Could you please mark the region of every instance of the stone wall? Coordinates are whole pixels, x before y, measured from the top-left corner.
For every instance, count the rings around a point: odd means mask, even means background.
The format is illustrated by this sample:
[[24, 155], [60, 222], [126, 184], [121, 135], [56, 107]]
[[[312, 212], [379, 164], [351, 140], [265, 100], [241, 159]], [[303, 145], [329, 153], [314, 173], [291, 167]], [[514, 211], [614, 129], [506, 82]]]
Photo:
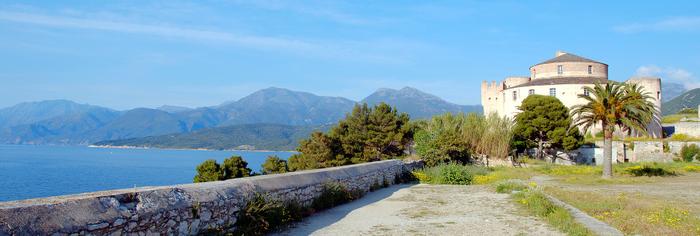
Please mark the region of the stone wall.
[[324, 184], [336, 180], [351, 190], [369, 191], [371, 185], [386, 181], [393, 184], [397, 175], [423, 165], [419, 162], [405, 163], [398, 159], [347, 166], [253, 177], [222, 181], [182, 185], [115, 190], [45, 198], [6, 202], [0, 203], [0, 235], [147, 235], [190, 235], [213, 230], [232, 231], [239, 211], [255, 193], [264, 193], [283, 201], [295, 201], [307, 206], [320, 194]]
[[700, 137], [700, 122], [696, 121], [681, 121], [683, 122], [678, 122], [670, 125], [674, 126], [673, 130], [673, 134], [685, 134], [690, 136], [699, 137]]
[[[636, 141], [627, 143], [619, 141], [613, 141], [613, 163], [628, 162], [670, 162], [679, 156], [680, 151], [684, 145], [688, 145], [695, 144], [700, 146], [700, 142], [662, 141]], [[573, 153], [577, 156], [576, 162], [580, 164], [593, 164], [602, 165], [603, 155], [603, 141], [597, 141], [594, 147], [583, 147]]]

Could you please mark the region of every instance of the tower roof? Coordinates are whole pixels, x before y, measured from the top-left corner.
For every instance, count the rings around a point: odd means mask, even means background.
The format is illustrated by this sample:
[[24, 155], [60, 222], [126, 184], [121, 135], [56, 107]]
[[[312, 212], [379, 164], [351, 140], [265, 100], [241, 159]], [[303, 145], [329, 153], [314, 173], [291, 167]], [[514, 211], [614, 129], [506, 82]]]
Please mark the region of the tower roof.
[[537, 64], [535, 66], [543, 64], [555, 63], [568, 62], [591, 62], [595, 63], [606, 64], [601, 62], [579, 56], [574, 54], [563, 52], [557, 52], [557, 56], [553, 58]]

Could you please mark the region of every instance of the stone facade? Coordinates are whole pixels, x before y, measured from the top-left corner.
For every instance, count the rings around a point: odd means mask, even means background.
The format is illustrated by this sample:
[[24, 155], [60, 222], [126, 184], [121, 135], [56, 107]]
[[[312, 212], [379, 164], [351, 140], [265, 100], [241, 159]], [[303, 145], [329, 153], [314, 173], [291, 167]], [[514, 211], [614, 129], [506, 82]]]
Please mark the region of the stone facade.
[[356, 165], [236, 179], [224, 181], [156, 187], [107, 191], [0, 203], [0, 235], [191, 235], [209, 231], [226, 232], [233, 231], [238, 213], [255, 193], [263, 193], [283, 201], [295, 201], [307, 207], [321, 192], [325, 183], [333, 181], [341, 182], [350, 190], [369, 191], [371, 185], [386, 181], [393, 184], [397, 175], [421, 166], [421, 162], [405, 163], [398, 159]]
[[[586, 87], [592, 87], [597, 83], [606, 83], [608, 79], [608, 65], [568, 53], [562, 52], [557, 52], [556, 57], [549, 60], [530, 67], [530, 76], [508, 77], [503, 81], [499, 82], [494, 81], [490, 82], [484, 81], [481, 86], [481, 101], [485, 114], [495, 113], [512, 118], [519, 112], [518, 108], [524, 99], [531, 94], [548, 95], [557, 97], [568, 108], [587, 102], [583, 99], [578, 98], [578, 94], [583, 94]], [[661, 82], [659, 78], [636, 77], [629, 79], [624, 83], [639, 84], [654, 98], [652, 102], [658, 107], [659, 112], [661, 108]], [[648, 125], [650, 136], [657, 138], [662, 137], [662, 128], [659, 123]], [[592, 132], [598, 132], [601, 127], [593, 127]]]

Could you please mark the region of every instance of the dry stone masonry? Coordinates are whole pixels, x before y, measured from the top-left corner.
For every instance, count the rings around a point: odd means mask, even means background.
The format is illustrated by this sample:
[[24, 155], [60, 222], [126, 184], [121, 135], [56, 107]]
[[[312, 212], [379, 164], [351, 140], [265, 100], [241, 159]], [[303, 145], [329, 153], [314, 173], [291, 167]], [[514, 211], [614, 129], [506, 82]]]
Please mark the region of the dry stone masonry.
[[268, 175], [222, 181], [182, 185], [115, 190], [45, 198], [6, 202], [0, 203], [0, 236], [5, 235], [189, 235], [210, 232], [222, 232], [233, 231], [238, 213], [255, 193], [263, 193], [283, 201], [294, 201], [308, 206], [321, 192], [325, 183], [337, 181], [343, 184], [350, 190], [368, 191], [373, 184], [387, 182], [393, 184], [397, 176], [423, 165], [418, 162], [408, 163], [398, 160], [383, 161], [331, 168], [313, 170], [274, 175]]

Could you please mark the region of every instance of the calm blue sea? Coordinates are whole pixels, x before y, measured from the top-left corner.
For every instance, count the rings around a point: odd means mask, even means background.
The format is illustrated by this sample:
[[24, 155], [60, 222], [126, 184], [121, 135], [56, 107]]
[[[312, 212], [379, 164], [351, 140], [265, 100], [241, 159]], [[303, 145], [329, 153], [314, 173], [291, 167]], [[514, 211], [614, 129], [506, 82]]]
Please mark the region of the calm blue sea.
[[95, 148], [80, 146], [42, 146], [20, 145], [0, 145], [0, 201], [7, 201], [115, 189], [176, 184], [191, 183], [196, 172], [195, 168], [198, 164], [207, 159], [216, 159], [220, 164], [225, 158], [235, 155], [241, 155], [248, 163], [248, 167], [259, 173], [262, 164], [268, 155], [276, 155], [285, 160], [294, 153], [287, 152], [212, 151], [188, 150], [134, 149], [117, 149]]

